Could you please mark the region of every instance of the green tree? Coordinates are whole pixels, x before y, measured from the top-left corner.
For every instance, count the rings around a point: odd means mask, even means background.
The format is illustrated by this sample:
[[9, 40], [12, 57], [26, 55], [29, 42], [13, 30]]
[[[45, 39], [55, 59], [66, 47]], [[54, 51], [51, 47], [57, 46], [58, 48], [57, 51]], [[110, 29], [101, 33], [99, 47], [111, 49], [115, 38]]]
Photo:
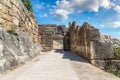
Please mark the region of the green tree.
[[29, 1], [31, 0], [22, 0], [23, 4], [25, 5], [28, 10], [32, 12], [33, 11], [31, 2]]

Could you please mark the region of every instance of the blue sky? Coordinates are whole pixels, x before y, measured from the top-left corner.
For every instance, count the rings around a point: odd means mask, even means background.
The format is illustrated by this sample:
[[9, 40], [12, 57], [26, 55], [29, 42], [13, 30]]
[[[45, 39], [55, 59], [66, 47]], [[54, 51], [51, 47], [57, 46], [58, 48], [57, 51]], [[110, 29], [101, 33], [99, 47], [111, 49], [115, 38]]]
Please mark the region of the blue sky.
[[33, 9], [36, 19], [39, 24], [64, 24], [68, 26], [68, 23], [71, 21], [77, 21], [77, 23], [81, 25], [85, 22], [87, 22], [91, 24], [95, 27], [99, 29], [100, 31], [101, 32], [105, 34], [109, 34], [116, 38], [119, 38], [120, 40], [120, 0], [31, 0], [32, 6], [33, 4]]

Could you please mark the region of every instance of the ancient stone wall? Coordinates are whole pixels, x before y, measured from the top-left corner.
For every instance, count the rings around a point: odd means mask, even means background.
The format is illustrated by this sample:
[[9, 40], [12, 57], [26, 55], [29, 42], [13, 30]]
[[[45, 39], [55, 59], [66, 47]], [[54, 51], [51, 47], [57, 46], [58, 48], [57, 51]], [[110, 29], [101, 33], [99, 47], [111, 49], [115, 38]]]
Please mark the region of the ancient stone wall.
[[115, 66], [119, 66], [120, 62], [119, 64], [120, 60], [119, 61], [120, 57], [120, 50], [119, 52], [120, 44], [120, 40], [112, 38], [111, 36], [107, 35], [103, 35], [99, 32], [100, 31], [89, 24], [88, 23], [84, 23], [82, 26], [78, 26], [74, 21], [72, 24], [70, 22], [70, 26], [68, 34], [64, 37], [64, 50], [70, 50], [75, 53], [89, 60], [91, 63], [92, 64], [103, 69], [109, 66], [114, 66], [115, 70], [117, 70], [117, 72], [119, 72], [118, 69], [119, 71], [118, 67]]
[[[71, 50], [74, 52], [76, 52], [76, 50], [79, 54], [80, 55], [86, 57], [84, 58], [89, 58], [89, 56], [90, 48], [89, 50], [90, 46], [89, 41], [90, 39], [89, 35], [86, 34], [90, 31], [87, 29], [86, 23], [87, 24], [86, 22], [83, 26], [84, 27], [80, 27], [80, 29], [77, 28], [79, 28], [74, 22], [70, 27], [70, 43], [73, 43], [73, 45], [70, 45]], [[80, 45], [82, 46], [79, 46]]]
[[43, 47], [43, 51], [49, 51], [53, 49], [53, 48], [57, 48], [54, 46], [57, 46], [53, 44], [53, 40], [55, 40], [60, 43], [62, 44], [63, 42], [63, 37], [65, 33], [66, 35], [67, 30], [65, 26], [66, 25], [62, 25], [50, 24], [42, 24], [44, 25], [39, 25], [39, 33], [41, 36], [41, 43]]
[[52, 32], [53, 31], [49, 30], [49, 28], [45, 26], [39, 25], [39, 33], [41, 36], [41, 42], [40, 42], [43, 48], [43, 50], [41, 50], [46, 52], [47, 51], [51, 51], [53, 48], [53, 43]]
[[26, 8], [21, 1], [22, 0], [0, 0], [0, 25], [3, 25], [4, 27], [7, 31], [11, 31], [13, 28], [16, 29], [20, 29], [26, 31], [28, 31], [30, 34], [34, 39], [34, 41], [37, 41], [35, 42], [39, 41], [38, 26], [34, 17], [33, 13], [29, 12]]
[[[85, 23], [81, 26], [83, 27], [78, 26], [74, 21], [72, 24], [70, 22], [69, 34], [69, 38], [71, 38], [67, 40], [70, 40], [70, 48], [69, 46], [70, 49], [67, 49], [72, 51], [76, 53], [77, 53], [81, 56], [86, 57], [84, 58], [90, 59], [90, 30], [95, 29], [91, 26], [87, 24], [89, 23]], [[68, 43], [69, 41], [65, 41]]]
[[41, 39], [39, 35], [38, 28], [38, 26], [35, 19], [34, 20], [34, 15], [26, 9], [26, 8], [21, 1], [22, 0], [0, 0], [0, 73], [2, 73], [8, 70], [21, 64], [25, 63], [30, 60], [36, 56], [40, 54], [41, 50], [40, 39]]

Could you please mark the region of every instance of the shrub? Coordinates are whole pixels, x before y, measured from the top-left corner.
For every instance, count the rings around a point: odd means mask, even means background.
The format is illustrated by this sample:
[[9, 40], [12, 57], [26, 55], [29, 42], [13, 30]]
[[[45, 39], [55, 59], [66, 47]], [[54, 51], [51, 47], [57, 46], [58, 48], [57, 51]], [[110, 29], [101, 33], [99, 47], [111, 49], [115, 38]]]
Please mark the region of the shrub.
[[114, 51], [114, 55], [116, 56], [120, 56], [120, 48], [115, 48]]
[[108, 72], [111, 73], [116, 76], [120, 77], [120, 75], [117, 70], [116, 70], [114, 65], [112, 65], [106, 68], [107, 73]]
[[17, 34], [15, 30], [14, 27], [10, 26], [9, 25], [9, 30], [8, 28], [7, 32], [14, 35], [18, 35]]
[[22, 1], [25, 6], [29, 11], [33, 12], [32, 5], [30, 1], [31, 0], [22, 0]]

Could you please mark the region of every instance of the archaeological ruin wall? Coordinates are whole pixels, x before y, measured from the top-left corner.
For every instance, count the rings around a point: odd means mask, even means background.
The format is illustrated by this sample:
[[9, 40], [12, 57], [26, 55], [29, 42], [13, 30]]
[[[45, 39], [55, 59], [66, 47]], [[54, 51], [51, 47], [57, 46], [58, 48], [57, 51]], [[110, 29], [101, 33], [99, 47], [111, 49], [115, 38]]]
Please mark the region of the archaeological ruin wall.
[[56, 44], [57, 45], [61, 45], [59, 46], [58, 46], [58, 48], [62, 48], [63, 46], [62, 47], [63, 42], [63, 38], [67, 31], [67, 29], [65, 25], [61, 25], [51, 24], [42, 24], [40, 25], [39, 26], [39, 33], [41, 36], [41, 44], [43, 48], [43, 51], [49, 51], [53, 49], [56, 49], [57, 48]]
[[33, 13], [28, 11], [21, 1], [22, 0], [6, 0], [8, 1], [4, 0], [0, 0], [0, 25], [4, 26], [2, 27], [4, 28], [8, 31], [11, 31], [13, 29], [20, 29], [26, 31], [28, 31], [33, 38], [35, 42], [39, 41], [38, 26], [36, 21], [34, 17], [34, 14]]
[[36, 56], [40, 54], [42, 48], [40, 44], [41, 38], [38, 30], [38, 26], [36, 21], [34, 17], [34, 14], [28, 11], [21, 1], [22, 0], [0, 0], [0, 73], [2, 73], [8, 70], [21, 64], [23, 64], [30, 60]]
[[77, 25], [76, 22], [75, 22], [68, 24], [70, 25], [69, 29], [68, 34], [65, 35], [64, 40], [64, 50], [69, 50], [89, 60], [92, 65], [93, 63], [93, 65], [101, 68], [102, 69], [103, 69], [113, 66], [114, 69], [115, 67], [115, 71], [116, 69], [118, 73], [119, 72], [120, 60], [119, 61], [120, 57], [120, 50], [119, 52], [120, 46], [120, 40], [113, 38], [112, 37], [108, 35], [104, 35], [99, 32], [99, 30], [94, 27], [86, 22], [81, 26]]

